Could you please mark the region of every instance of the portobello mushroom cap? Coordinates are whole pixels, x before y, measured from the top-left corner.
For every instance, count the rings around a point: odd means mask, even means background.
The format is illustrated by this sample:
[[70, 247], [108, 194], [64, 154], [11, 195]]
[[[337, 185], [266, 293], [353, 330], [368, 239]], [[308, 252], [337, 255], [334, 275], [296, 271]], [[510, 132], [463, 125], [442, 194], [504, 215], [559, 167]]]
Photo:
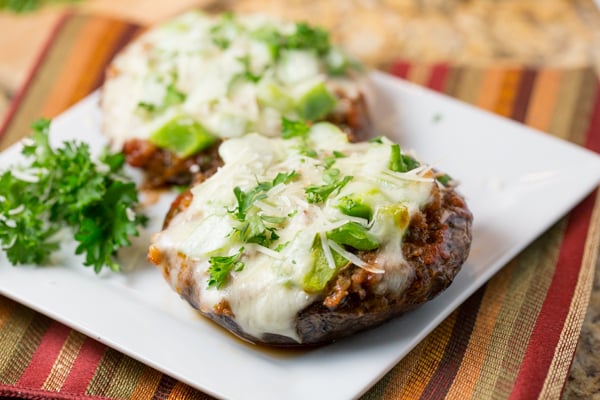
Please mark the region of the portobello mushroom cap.
[[[147, 257], [161, 269], [166, 279], [185, 300], [202, 314], [238, 336], [251, 342], [277, 346], [300, 346], [325, 344], [363, 330], [375, 327], [432, 299], [449, 286], [467, 258], [470, 250], [472, 215], [463, 198], [452, 185], [441, 183], [434, 178], [440, 175], [424, 164], [405, 172], [389, 173], [400, 180], [386, 183], [387, 190], [395, 184], [402, 186], [402, 179], [416, 179], [407, 185], [423, 185], [424, 189], [414, 186], [414, 192], [422, 190], [421, 198], [410, 193], [401, 196], [420, 198], [418, 207], [414, 208], [403, 200], [399, 203], [373, 206], [373, 213], [363, 227], [374, 235], [399, 214], [376, 214], [381, 210], [407, 206], [411, 211], [405, 224], [397, 222], [398, 233], [388, 242], [380, 238], [380, 248], [358, 250], [346, 244], [341, 247], [352, 253], [344, 264], [319, 290], [310, 292], [303, 306], [292, 315], [291, 332], [248, 329], [248, 321], [240, 322], [238, 311], [230, 302], [236, 282], [243, 273], [251, 273], [253, 254], [240, 256], [239, 260], [248, 262], [242, 272], [230, 272], [222, 290], [208, 287], [207, 262], [199, 263], [196, 255], [185, 254], [178, 242], [177, 235], [166, 238], [171, 227], [205, 217], [201, 208], [193, 209], [194, 196], [201, 184], [179, 195], [173, 203], [165, 221], [164, 230], [155, 237]], [[342, 175], [353, 157], [365, 157], [373, 151], [371, 162], [387, 166], [387, 160], [378, 160], [394, 144], [384, 139], [382, 144], [361, 143], [358, 156], [352, 154], [352, 143], [340, 147], [347, 158], [339, 158], [330, 168], [334, 168], [339, 164]], [[339, 208], [340, 201], [361, 186], [360, 180], [371, 181], [366, 172], [364, 177], [356, 176], [338, 193], [324, 202]], [[318, 158], [325, 159], [330, 152], [324, 149], [338, 148], [328, 142], [317, 148]], [[227, 169], [231, 156], [225, 156], [226, 162], [224, 170], [208, 180], [211, 185], [228, 174]], [[296, 258], [291, 250], [281, 262], [289, 268]], [[313, 145], [324, 140], [323, 135], [311, 135], [308, 143]], [[303, 294], [297, 279], [289, 286], [296, 288], [296, 296]], [[239, 253], [246, 252], [252, 244], [238, 243]], [[372, 189], [359, 200], [369, 204], [368, 197], [377, 191]], [[311, 130], [335, 130], [317, 123]], [[209, 233], [210, 239], [223, 234], [216, 228]], [[325, 239], [333, 252], [340, 248], [329, 239]], [[287, 285], [285, 279], [276, 279], [270, 284]], [[230, 218], [235, 213], [234, 202], [227, 209]], [[313, 158], [308, 157], [294, 166], [313, 162]], [[221, 291], [228, 292], [221, 297], [211, 297]], [[330, 236], [316, 234], [316, 241]], [[313, 243], [313, 257], [320, 248]], [[329, 229], [335, 230], [341, 223], [334, 223]], [[175, 249], [165, 245], [165, 241], [175, 244]], [[308, 211], [301, 209], [296, 214], [306, 213], [310, 219]], [[297, 144], [287, 146], [287, 150], [296, 148]], [[234, 229], [229, 237], [240, 233]], [[315, 162], [315, 168], [326, 168]], [[383, 171], [381, 177], [387, 177], [388, 171]], [[236, 254], [222, 250], [220, 254]], [[257, 138], [234, 139], [251, 141]], [[279, 139], [264, 139], [273, 141], [286, 142]], [[356, 218], [350, 218], [350, 222], [360, 221]], [[364, 148], [375, 145], [375, 150]], [[298, 174], [309, 173], [298, 169]], [[299, 229], [310, 231], [311, 227]], [[211, 298], [207, 306], [206, 297]]]

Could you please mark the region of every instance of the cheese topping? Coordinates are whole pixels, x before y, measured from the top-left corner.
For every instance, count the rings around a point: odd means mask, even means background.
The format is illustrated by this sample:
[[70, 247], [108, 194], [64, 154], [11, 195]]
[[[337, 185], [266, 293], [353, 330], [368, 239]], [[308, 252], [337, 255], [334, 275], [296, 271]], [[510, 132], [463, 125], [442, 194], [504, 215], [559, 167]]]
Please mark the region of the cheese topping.
[[[215, 137], [232, 138], [254, 131], [269, 136], [279, 135], [281, 116], [294, 119], [319, 120], [344, 105], [337, 103], [337, 93], [343, 93], [350, 98], [356, 98], [360, 92], [357, 81], [350, 76], [355, 65], [337, 48], [331, 45], [326, 32], [302, 23], [289, 23], [261, 15], [234, 16], [227, 14], [217, 17], [195, 12], [189, 12], [151, 30], [130, 45], [113, 63], [112, 70], [103, 90], [103, 105], [105, 112], [105, 131], [111, 137], [114, 148], [120, 149], [125, 141], [132, 138], [153, 139], [153, 134], [175, 119], [190, 118]], [[158, 147], [165, 146], [158, 140]]]
[[[200, 290], [198, 302], [204, 312], [212, 312], [215, 306], [225, 300], [229, 304], [237, 322], [244, 331], [256, 337], [269, 333], [283, 335], [297, 340], [295, 317], [300, 310], [323, 296], [324, 287], [349, 262], [385, 277], [376, 289], [379, 294], [403, 291], [411, 273], [402, 256], [402, 238], [412, 214], [428, 203], [436, 182], [426, 167], [418, 167], [406, 172], [396, 172], [389, 169], [392, 143], [384, 137], [380, 142], [364, 143], [348, 143], [346, 135], [329, 123], [316, 123], [306, 134], [287, 139], [266, 137], [256, 134], [228, 140], [221, 145], [220, 152], [225, 164], [217, 173], [203, 183], [192, 188], [193, 199], [189, 207], [174, 217], [167, 228], [154, 237], [153, 246], [171, 257], [182, 255], [187, 258], [186, 265], [191, 268]], [[179, 266], [171, 263], [169, 269], [171, 284], [178, 289]], [[376, 257], [367, 262], [359, 257], [359, 250], [375, 250]], [[214, 284], [218, 268], [227, 266], [231, 269], [220, 276], [218, 284]]]

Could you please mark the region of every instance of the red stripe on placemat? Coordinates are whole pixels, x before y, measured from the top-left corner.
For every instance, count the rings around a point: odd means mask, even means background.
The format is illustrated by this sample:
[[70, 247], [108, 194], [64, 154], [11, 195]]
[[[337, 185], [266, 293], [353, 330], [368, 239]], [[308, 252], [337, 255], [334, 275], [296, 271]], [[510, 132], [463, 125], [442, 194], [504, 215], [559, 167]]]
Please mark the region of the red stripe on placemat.
[[54, 27], [49, 35], [31, 69], [27, 75], [25, 82], [21, 87], [11, 102], [3, 120], [0, 123], [0, 139], [4, 135], [15, 114], [22, 102], [31, 85], [33, 78], [41, 67], [52, 44], [60, 31], [72, 14], [67, 13], [61, 17]]
[[90, 338], [87, 337], [80, 350], [68, 376], [61, 389], [63, 391], [84, 393], [87, 387], [92, 379], [101, 360], [107, 348], [108, 347]]
[[600, 81], [597, 81], [596, 96], [594, 104], [594, 110], [592, 115], [588, 132], [585, 143], [585, 147], [593, 151], [600, 153]]
[[595, 194], [591, 194], [571, 212], [557, 261], [557, 266], [548, 293], [536, 322], [510, 399], [530, 399], [537, 398], [542, 388], [566, 319], [577, 282], [582, 262], [585, 244], [595, 200]]
[[70, 332], [69, 328], [57, 322], [53, 322], [43, 336], [39, 345], [32, 357], [29, 364], [20, 378], [17, 384], [18, 386], [32, 388], [39, 388], [42, 386], [50, 372]]
[[411, 63], [404, 61], [397, 61], [392, 64], [389, 70], [390, 73], [394, 75], [403, 79], [407, 79], [408, 73], [411, 67]]
[[448, 64], [444, 63], [440, 63], [434, 65], [431, 70], [431, 74], [428, 81], [427, 86], [431, 89], [440, 92], [444, 90], [450, 68]]

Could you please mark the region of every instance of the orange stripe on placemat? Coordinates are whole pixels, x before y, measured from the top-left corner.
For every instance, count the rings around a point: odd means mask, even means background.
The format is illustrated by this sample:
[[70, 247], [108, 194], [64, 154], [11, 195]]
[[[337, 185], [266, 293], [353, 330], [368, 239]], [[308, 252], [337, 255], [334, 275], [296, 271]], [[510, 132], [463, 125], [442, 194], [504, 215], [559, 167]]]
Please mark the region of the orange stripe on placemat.
[[1, 331], [3, 326], [8, 319], [13, 309], [15, 308], [16, 304], [12, 301], [8, 299], [1, 297], [0, 298], [0, 333]]
[[530, 103], [524, 123], [532, 127], [546, 132], [550, 126], [555, 107], [556, 99], [562, 74], [559, 70], [546, 69], [540, 71], [534, 84], [533, 91], [531, 96]]
[[489, 111], [494, 111], [495, 104], [497, 103], [504, 79], [505, 70], [500, 68], [492, 68], [487, 69], [481, 83], [477, 100], [475, 103], [479, 107]]
[[69, 335], [70, 329], [58, 322], [52, 322], [49, 328], [42, 338], [40, 343], [32, 357], [28, 366], [17, 383], [20, 386], [32, 388], [40, 388], [43, 384], [50, 372], [58, 355], [62, 348], [64, 343]]
[[84, 393], [94, 375], [99, 363], [107, 348], [106, 346], [90, 338], [87, 337], [81, 348], [70, 372], [62, 387], [62, 391], [77, 393]]
[[502, 116], [509, 117], [511, 116], [514, 104], [522, 74], [522, 70], [514, 68], [506, 70], [499, 95], [496, 103], [493, 109], [494, 112]]
[[169, 396], [168, 400], [210, 400], [214, 398], [201, 392], [196, 390], [191, 387], [180, 382], [177, 382], [173, 388]]
[[154, 397], [154, 393], [156, 392], [163, 374], [149, 367], [145, 367], [131, 395], [131, 399], [151, 399]]

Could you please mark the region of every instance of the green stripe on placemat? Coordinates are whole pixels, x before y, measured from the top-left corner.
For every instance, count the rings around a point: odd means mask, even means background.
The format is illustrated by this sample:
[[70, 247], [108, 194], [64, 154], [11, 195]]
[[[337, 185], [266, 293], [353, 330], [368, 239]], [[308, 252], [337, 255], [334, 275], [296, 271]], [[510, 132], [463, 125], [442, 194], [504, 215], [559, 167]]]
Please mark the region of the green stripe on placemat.
[[[363, 399], [470, 398], [558, 398], [566, 380], [587, 305], [600, 238], [600, 206], [595, 195], [591, 195], [520, 254], [453, 313], [365, 395]], [[206, 399], [210, 397], [6, 298], [0, 297], [0, 395], [17, 393], [41, 396], [45, 393], [58, 392], [67, 397], [83, 396], [134, 399]], [[398, 62], [391, 69], [392, 73], [417, 83], [600, 152], [600, 106], [598, 81], [593, 71], [587, 68], [565, 70], [491, 66], [487, 68]], [[0, 148], [4, 148], [28, 133], [28, 125], [39, 116], [55, 116], [100, 85], [106, 65], [118, 50], [141, 30], [138, 26], [105, 18], [68, 14], [58, 25], [26, 86], [18, 97], [0, 138]]]

